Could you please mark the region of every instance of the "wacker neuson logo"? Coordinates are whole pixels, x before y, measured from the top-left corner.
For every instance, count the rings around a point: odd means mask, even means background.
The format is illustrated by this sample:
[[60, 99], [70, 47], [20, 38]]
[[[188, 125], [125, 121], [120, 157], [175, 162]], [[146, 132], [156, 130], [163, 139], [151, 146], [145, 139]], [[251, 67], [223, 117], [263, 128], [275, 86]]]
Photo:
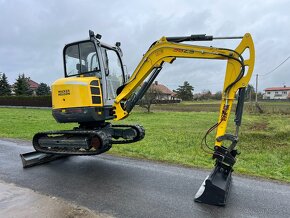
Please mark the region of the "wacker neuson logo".
[[68, 89], [64, 90], [59, 90], [58, 93], [59, 96], [70, 95], [70, 90]]

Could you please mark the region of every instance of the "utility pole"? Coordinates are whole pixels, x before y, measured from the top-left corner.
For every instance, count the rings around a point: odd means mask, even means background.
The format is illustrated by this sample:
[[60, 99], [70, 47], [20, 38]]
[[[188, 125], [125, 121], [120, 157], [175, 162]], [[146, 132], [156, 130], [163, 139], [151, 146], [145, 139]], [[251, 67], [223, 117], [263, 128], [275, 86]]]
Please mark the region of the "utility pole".
[[256, 74], [256, 95], [255, 102], [257, 105], [258, 101], [258, 74]]
[[263, 112], [262, 108], [258, 105], [258, 74], [256, 74], [256, 97], [255, 101], [256, 111], [258, 110], [259, 113], [263, 113]]

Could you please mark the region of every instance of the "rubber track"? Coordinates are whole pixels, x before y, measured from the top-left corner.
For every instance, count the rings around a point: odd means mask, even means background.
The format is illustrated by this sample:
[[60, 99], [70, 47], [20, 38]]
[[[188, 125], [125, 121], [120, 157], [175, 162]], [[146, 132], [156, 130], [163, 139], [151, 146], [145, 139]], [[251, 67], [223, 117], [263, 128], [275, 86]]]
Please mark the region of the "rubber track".
[[116, 127], [117, 128], [121, 127], [122, 128], [126, 127], [125, 128], [129, 127], [135, 129], [137, 131], [137, 135], [134, 139], [128, 140], [118, 140], [120, 141], [116, 140], [112, 140], [112, 144], [125, 144], [132, 143], [142, 140], [145, 136], [145, 129], [140, 125], [112, 125], [112, 128]]
[[[112, 125], [109, 127], [105, 127], [101, 129], [95, 130], [66, 130], [54, 131], [40, 132], [34, 135], [33, 140], [33, 146], [35, 150], [41, 152], [51, 154], [77, 155], [97, 155], [105, 152], [109, 150], [112, 146], [112, 144], [122, 144], [133, 143], [139, 141], [143, 139], [145, 135], [145, 131], [143, 127], [139, 125]], [[40, 146], [37, 140], [41, 137], [49, 135], [62, 135], [81, 135], [96, 136], [102, 141], [103, 148], [96, 150], [88, 150], [90, 151], [85, 150], [73, 149], [70, 150], [66, 148], [65, 149], [57, 148], [52, 148], [48, 149]], [[134, 128], [137, 132], [137, 136], [130, 140], [113, 140], [110, 131], [115, 128]]]

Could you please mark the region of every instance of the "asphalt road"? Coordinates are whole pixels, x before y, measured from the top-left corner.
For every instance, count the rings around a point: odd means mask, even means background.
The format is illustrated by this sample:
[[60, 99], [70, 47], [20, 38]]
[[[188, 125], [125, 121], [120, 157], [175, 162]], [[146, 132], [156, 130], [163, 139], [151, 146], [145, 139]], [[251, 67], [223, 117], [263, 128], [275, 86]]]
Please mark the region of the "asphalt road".
[[70, 157], [64, 160], [60, 160], [44, 165], [23, 169], [19, 154], [32, 151], [30, 143], [22, 141], [0, 140], [0, 179], [6, 182], [10, 182], [22, 187], [26, 187], [44, 194], [60, 197], [100, 213], [104, 213], [117, 217], [235, 217], [290, 217], [290, 185], [245, 178], [234, 175], [232, 186], [227, 205], [223, 207], [206, 205], [192, 202], [194, 195], [209, 172], [143, 161], [115, 157], [108, 155], [103, 155], [88, 157]]

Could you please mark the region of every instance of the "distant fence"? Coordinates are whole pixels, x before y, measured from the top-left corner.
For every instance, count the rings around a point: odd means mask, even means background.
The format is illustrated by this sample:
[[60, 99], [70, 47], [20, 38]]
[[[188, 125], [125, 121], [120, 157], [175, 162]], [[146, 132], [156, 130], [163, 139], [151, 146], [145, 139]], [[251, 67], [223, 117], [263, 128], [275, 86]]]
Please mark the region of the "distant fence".
[[[288, 101], [262, 101], [258, 103], [259, 108], [261, 109], [263, 113], [270, 114], [290, 114], [290, 102]], [[247, 111], [251, 113], [256, 113], [260, 111], [256, 106], [254, 102], [250, 103], [249, 101], [245, 106], [246, 110]]]
[[51, 107], [52, 105], [51, 96], [0, 96], [0, 105], [3, 106], [23, 106], [40, 107]]
[[273, 102], [271, 103], [280, 102], [290, 102], [290, 99], [260, 99], [257, 101], [262, 102]]
[[180, 100], [154, 100], [154, 102], [152, 103], [157, 104], [171, 104], [172, 102], [172, 104], [176, 103], [180, 103], [182, 101]]
[[189, 112], [215, 112], [219, 111], [220, 105], [220, 103], [218, 102], [216, 103], [209, 103], [211, 104], [203, 103], [184, 104], [169, 104], [171, 103], [165, 104], [154, 104], [152, 109], [154, 110], [169, 111]]

